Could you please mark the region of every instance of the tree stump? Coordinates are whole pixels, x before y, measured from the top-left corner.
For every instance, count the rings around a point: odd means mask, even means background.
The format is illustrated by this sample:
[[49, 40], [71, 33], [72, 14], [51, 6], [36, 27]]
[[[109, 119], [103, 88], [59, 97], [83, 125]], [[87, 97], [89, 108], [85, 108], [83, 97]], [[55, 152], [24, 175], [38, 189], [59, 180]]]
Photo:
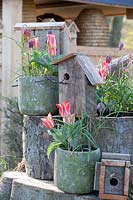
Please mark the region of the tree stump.
[[45, 180], [52, 180], [53, 178], [54, 154], [51, 154], [50, 158], [48, 160], [47, 153], [47, 148], [51, 142], [52, 140], [52, 138], [48, 135], [47, 130], [41, 122], [39, 116], [24, 116], [24, 121], [23, 140], [23, 154], [25, 162], [26, 171], [27, 175], [33, 178], [35, 178]]
[[18, 178], [22, 178], [24, 179], [26, 177], [24, 173], [14, 172], [4, 172], [0, 181], [0, 200], [10, 200], [11, 192], [12, 188], [12, 184], [13, 180], [20, 179]]

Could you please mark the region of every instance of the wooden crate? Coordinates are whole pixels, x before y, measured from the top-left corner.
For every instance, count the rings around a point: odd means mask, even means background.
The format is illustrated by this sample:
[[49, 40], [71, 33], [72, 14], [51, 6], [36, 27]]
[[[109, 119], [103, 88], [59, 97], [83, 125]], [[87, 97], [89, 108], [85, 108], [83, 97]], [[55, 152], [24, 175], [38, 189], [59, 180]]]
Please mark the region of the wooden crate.
[[99, 189], [99, 198], [104, 199], [108, 199], [123, 200], [127, 200], [128, 196], [129, 182], [130, 171], [129, 167], [130, 165], [130, 161], [120, 160], [116, 160], [102, 159], [101, 164], [100, 174]]

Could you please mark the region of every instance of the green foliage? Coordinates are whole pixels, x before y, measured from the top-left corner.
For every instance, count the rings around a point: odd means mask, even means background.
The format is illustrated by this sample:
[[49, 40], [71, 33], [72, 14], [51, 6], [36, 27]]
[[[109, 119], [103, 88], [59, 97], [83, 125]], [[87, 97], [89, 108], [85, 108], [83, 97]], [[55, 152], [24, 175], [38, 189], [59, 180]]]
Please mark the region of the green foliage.
[[65, 123], [60, 120], [56, 120], [56, 127], [51, 130], [53, 131], [48, 131], [49, 135], [51, 135], [53, 138], [53, 142], [49, 145], [47, 153], [48, 153], [48, 158], [51, 153], [54, 150], [59, 147], [66, 150], [73, 151], [83, 151], [87, 150], [96, 149], [97, 147], [94, 137], [96, 136], [99, 131], [100, 128], [104, 126], [103, 125], [101, 122], [96, 124], [93, 122], [95, 121], [94, 118], [89, 117], [91, 116], [82, 115], [81, 117], [76, 120], [73, 124]]
[[103, 85], [99, 86], [97, 91], [98, 101], [104, 103], [109, 110], [114, 112], [127, 111], [127, 112], [133, 110], [133, 89], [132, 87], [130, 78], [128, 73], [125, 73], [125, 72], [121, 70], [121, 72], [118, 76], [113, 73], [114, 74], [110, 74], [109, 72], [107, 79]]
[[8, 164], [6, 160], [2, 157], [0, 157], [0, 178], [3, 172], [8, 170]]
[[6, 120], [5, 129], [4, 128], [5, 141], [7, 144], [7, 148], [8, 146], [9, 151], [8, 155], [5, 155], [5, 159], [9, 165], [10, 166], [8, 167], [13, 169], [22, 158], [22, 135], [23, 119], [23, 115], [19, 112], [17, 100], [16, 98], [4, 98], [4, 100], [6, 104], [4, 111]]
[[42, 51], [38, 49], [33, 49], [35, 48], [27, 50], [23, 50], [22, 53], [22, 75], [27, 76], [45, 76], [47, 74], [54, 76], [57, 76], [58, 74], [58, 70], [56, 66], [49, 64], [56, 58], [51, 57], [47, 52], [48, 51]]
[[17, 72], [16, 73], [16, 77], [14, 78], [17, 78], [21, 76], [45, 76], [46, 74], [49, 75], [54, 76], [58, 76], [58, 70], [57, 66], [51, 64], [51, 62], [62, 57], [62, 55], [56, 56], [57, 57], [52, 57], [52, 56], [48, 54], [47, 49], [45, 50], [41, 50], [37, 48], [29, 48], [27, 45], [29, 44], [25, 42], [24, 37], [23, 35], [22, 38], [21, 42], [18, 41], [12, 38], [8, 37], [6, 37], [12, 40], [16, 43], [16, 45], [20, 48], [22, 57], [22, 64], [21, 64], [17, 67], [19, 68]]
[[133, 21], [129, 19], [129, 20], [125, 18], [124, 17], [124, 22], [122, 32], [122, 41], [124, 42], [125, 46], [125, 48], [131, 48], [132, 50], [133, 44], [133, 39], [132, 41], [133, 35], [133, 30], [132, 32], [133, 28]]
[[121, 39], [121, 32], [123, 25], [123, 16], [117, 16], [119, 17], [114, 17], [112, 21], [112, 29], [110, 34], [110, 38], [109, 45], [111, 47], [118, 47], [119, 43]]

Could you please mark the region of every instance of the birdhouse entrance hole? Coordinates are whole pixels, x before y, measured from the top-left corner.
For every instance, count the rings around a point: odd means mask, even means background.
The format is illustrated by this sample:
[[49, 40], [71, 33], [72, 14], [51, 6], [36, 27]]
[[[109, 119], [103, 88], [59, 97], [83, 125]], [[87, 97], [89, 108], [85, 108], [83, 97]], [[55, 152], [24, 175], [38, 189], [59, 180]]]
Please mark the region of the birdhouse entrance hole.
[[64, 76], [64, 80], [69, 80], [70, 79], [70, 75], [67, 73], [65, 73]]
[[110, 180], [110, 184], [113, 186], [117, 186], [118, 184], [118, 179], [116, 178], [111, 178]]

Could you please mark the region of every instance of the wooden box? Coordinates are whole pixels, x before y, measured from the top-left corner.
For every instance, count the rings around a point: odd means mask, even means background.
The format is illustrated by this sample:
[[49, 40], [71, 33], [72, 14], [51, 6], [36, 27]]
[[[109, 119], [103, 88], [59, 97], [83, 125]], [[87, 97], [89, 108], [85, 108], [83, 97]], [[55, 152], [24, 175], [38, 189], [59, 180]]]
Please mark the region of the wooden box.
[[47, 46], [47, 34], [49, 31], [53, 34], [55, 35], [56, 41], [56, 47], [57, 45], [56, 51], [57, 55], [63, 54], [67, 54], [69, 52], [70, 42], [71, 42], [68, 28], [67, 27], [65, 22], [42, 22], [38, 23], [18, 23], [14, 26], [15, 30], [19, 30], [23, 31], [25, 27], [26, 28], [30, 30], [31, 30], [32, 37], [38, 36], [39, 45], [39, 49], [46, 50]]
[[130, 164], [130, 156], [129, 154], [109, 153], [104, 152], [103, 154], [102, 152], [102, 158], [101, 163], [97, 163], [96, 166], [95, 176], [94, 185], [94, 190], [99, 190], [99, 198], [102, 199], [108, 199], [123, 200], [127, 200], [128, 196], [129, 183], [130, 169], [129, 170]]
[[48, 22], [26, 23], [18, 23], [14, 26], [15, 30], [24, 30], [24, 28], [31, 30], [32, 37], [38, 36], [39, 45], [39, 49], [46, 50], [47, 46], [46, 42], [47, 40], [46, 36], [48, 32], [51, 32], [51, 34], [54, 34], [56, 39], [56, 44], [57, 48], [56, 51], [57, 55], [61, 55], [61, 54], [65, 55], [72, 51], [72, 50], [75, 51], [76, 50], [76, 46], [77, 32], [79, 32], [79, 30], [75, 23], [72, 21], [66, 23], [64, 22], [60, 22], [50, 21], [52, 22]]

